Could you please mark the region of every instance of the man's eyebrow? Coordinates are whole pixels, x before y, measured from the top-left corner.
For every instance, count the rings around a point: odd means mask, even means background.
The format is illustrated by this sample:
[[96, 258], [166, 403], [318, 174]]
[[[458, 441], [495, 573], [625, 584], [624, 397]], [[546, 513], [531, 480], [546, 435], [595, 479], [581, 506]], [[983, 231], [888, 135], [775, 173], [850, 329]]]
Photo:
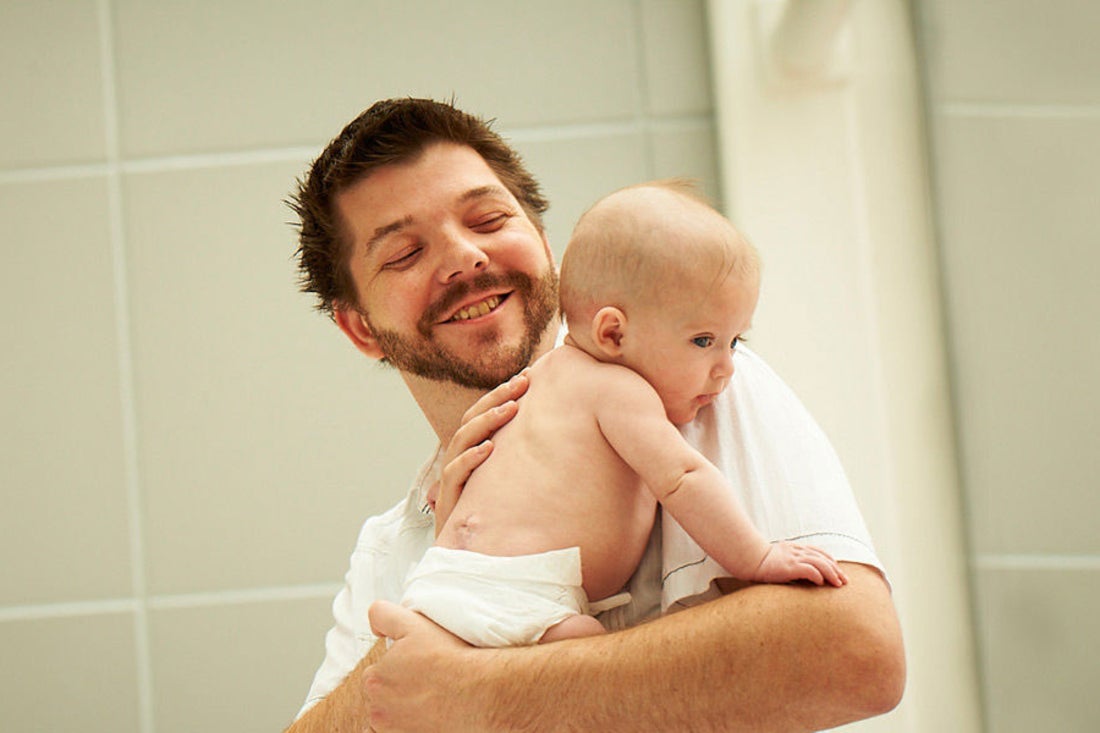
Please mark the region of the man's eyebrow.
[[365, 249], [368, 253], [383, 239], [391, 234], [398, 232], [411, 224], [413, 220], [411, 215], [375, 229], [371, 237], [367, 240]]
[[[392, 234], [400, 231], [413, 223], [413, 217], [409, 215], [401, 219], [376, 228], [366, 243], [365, 249], [368, 253], [382, 240]], [[503, 186], [490, 184], [469, 189], [460, 195], [457, 200], [460, 203], [465, 203], [471, 200], [488, 197], [498, 197], [507, 198], [508, 192]]]
[[459, 202], [463, 203], [473, 199], [494, 196], [507, 197], [508, 192], [503, 186], [490, 184], [471, 189], [462, 194], [459, 198]]

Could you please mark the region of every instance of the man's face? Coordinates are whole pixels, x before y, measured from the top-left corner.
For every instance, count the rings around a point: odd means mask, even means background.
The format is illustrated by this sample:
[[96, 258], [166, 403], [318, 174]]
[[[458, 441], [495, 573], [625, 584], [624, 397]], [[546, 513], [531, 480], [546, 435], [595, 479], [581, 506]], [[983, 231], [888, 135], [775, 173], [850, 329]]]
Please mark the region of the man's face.
[[336, 208], [352, 244], [349, 266], [358, 294], [360, 314], [381, 354], [400, 370], [424, 377], [481, 389], [492, 388], [528, 364], [557, 311], [556, 276], [547, 242], [480, 155], [468, 147], [441, 142], [428, 148], [414, 161], [380, 168], [336, 197]]

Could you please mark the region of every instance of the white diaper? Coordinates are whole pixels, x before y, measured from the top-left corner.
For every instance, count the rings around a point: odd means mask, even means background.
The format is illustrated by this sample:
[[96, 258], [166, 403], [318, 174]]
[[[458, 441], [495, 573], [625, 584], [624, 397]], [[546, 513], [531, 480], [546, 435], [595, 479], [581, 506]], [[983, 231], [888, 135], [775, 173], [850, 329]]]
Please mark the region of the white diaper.
[[533, 555], [502, 557], [432, 546], [408, 578], [402, 604], [423, 614], [469, 643], [479, 647], [494, 647], [535, 644], [551, 626], [573, 615], [589, 613], [589, 605], [582, 583], [580, 549], [575, 547]]

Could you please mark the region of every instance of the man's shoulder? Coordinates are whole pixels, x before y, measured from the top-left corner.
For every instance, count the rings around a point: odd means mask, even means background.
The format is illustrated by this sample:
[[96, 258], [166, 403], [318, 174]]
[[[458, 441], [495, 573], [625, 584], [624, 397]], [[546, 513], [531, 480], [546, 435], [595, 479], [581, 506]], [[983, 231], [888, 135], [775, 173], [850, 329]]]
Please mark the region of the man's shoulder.
[[782, 379], [760, 355], [743, 346], [739, 346], [735, 358], [735, 372], [730, 384], [722, 396], [727, 403], [740, 403], [744, 405], [756, 403], [765, 404], [783, 403], [788, 404], [802, 404], [788, 384]]
[[695, 421], [680, 430], [693, 445], [709, 444], [717, 440], [716, 436], [733, 437], [737, 440], [719, 440], [723, 445], [739, 449], [749, 434], [756, 436], [750, 442], [760, 450], [772, 450], [773, 446], [764, 447], [759, 444], [779, 439], [792, 447], [800, 442], [794, 436], [805, 436], [819, 432], [816, 422], [794, 391], [758, 354], [740, 345], [735, 358], [735, 370], [733, 378], [711, 407], [701, 410]]
[[368, 549], [393, 542], [403, 535], [432, 524], [431, 517], [419, 508], [416, 504], [414, 495], [410, 493], [385, 511], [369, 516], [364, 522], [359, 532], [356, 549]]

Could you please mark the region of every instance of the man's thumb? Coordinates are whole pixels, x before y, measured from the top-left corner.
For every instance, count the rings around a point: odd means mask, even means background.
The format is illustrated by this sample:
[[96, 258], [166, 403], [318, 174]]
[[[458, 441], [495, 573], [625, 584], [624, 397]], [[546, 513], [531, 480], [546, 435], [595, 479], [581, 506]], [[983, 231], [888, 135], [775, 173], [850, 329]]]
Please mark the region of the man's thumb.
[[414, 613], [401, 606], [388, 601], [379, 600], [372, 603], [368, 610], [368, 617], [372, 631], [376, 636], [388, 638], [394, 642], [408, 634], [408, 618]]

